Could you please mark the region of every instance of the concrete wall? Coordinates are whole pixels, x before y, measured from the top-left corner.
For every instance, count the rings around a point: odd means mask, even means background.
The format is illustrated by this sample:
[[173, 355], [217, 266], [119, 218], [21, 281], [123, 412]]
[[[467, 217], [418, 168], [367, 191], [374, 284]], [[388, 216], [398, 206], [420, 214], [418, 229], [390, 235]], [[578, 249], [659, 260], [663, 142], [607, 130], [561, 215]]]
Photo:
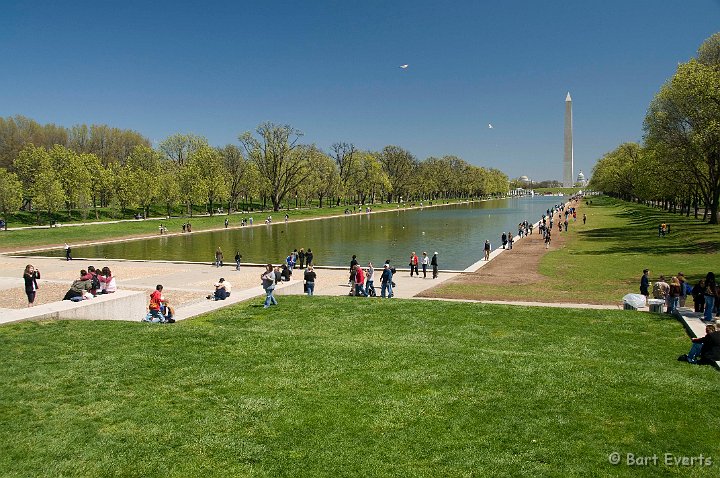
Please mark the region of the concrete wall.
[[143, 292], [121, 290], [115, 293], [99, 296], [93, 299], [79, 302], [62, 301], [46, 304], [24, 309], [5, 311], [0, 319], [0, 324], [31, 320], [71, 319], [88, 320], [120, 320], [139, 321], [146, 313], [146, 308], [149, 301], [149, 295]]

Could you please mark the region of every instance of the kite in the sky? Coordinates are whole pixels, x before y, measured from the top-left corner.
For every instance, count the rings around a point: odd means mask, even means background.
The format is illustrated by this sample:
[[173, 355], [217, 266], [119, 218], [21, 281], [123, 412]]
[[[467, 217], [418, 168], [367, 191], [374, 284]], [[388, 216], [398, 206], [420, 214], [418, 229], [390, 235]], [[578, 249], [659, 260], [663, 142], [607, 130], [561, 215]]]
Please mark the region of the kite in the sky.
[[399, 68], [403, 69], [407, 69], [409, 66], [409, 64], [404, 64], [399, 66], [401, 67]]
[[493, 125], [490, 123], [488, 123], [488, 129], [493, 129]]

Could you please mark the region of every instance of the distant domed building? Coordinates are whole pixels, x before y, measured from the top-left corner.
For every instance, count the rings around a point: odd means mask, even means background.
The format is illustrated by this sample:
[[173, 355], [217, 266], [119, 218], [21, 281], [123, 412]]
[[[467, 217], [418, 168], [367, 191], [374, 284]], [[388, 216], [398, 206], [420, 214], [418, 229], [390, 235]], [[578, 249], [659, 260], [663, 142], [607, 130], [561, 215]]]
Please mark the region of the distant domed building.
[[584, 187], [586, 186], [588, 181], [586, 179], [582, 171], [581, 169], [577, 177], [576, 184], [580, 186]]
[[530, 183], [531, 181], [527, 176], [523, 175], [524, 176], [520, 176], [518, 179], [519, 182], [526, 185]]

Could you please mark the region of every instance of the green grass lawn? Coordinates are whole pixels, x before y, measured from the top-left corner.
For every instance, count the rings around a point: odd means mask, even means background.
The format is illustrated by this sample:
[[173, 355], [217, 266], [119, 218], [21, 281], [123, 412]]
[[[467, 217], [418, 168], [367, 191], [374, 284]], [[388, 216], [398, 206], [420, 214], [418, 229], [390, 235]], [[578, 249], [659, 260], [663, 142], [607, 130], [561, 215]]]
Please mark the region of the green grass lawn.
[[[688, 350], [689, 342], [680, 324], [666, 316], [639, 312], [539, 309], [441, 302], [339, 298], [280, 297], [280, 306], [267, 310], [247, 303], [175, 325], [73, 321], [24, 323], [0, 327], [0, 475], [15, 477], [40, 476], [352, 476], [717, 476], [720, 457], [717, 405], [720, 387], [717, 370], [677, 362], [675, 357]], [[611, 452], [640, 455], [712, 456], [713, 467], [612, 466], [607, 461]]]
[[[720, 227], [658, 209], [605, 197], [592, 197], [592, 205], [582, 204], [577, 222], [570, 223], [569, 232], [558, 233], [556, 228], [553, 232], [553, 238], [561, 234], [568, 239], [565, 247], [550, 252], [542, 258], [539, 271], [546, 278], [540, 282], [510, 288], [506, 284], [484, 285], [476, 290], [470, 290], [461, 283], [446, 283], [433, 290], [450, 297], [457, 297], [482, 299], [490, 297], [499, 299], [565, 301], [573, 303], [620, 303], [626, 293], [638, 293], [642, 270], [649, 267], [653, 283], [662, 273], [668, 278], [682, 271], [693, 286], [712, 269], [717, 275], [720, 262]], [[658, 225], [664, 222], [670, 225], [670, 235], [658, 238]], [[582, 213], [587, 214], [587, 224], [582, 224]]]
[[[131, 220], [117, 223], [91, 224], [79, 226], [35, 229], [31, 228], [7, 231], [0, 230], [0, 251], [8, 251], [46, 246], [62, 246], [65, 242], [76, 245], [80, 243], [126, 237], [154, 235], [159, 234], [159, 224], [164, 224], [170, 233], [182, 232], [182, 223], [191, 222], [193, 232], [224, 227], [224, 221], [228, 217], [231, 227], [238, 226], [243, 217], [254, 217], [255, 224], [262, 223], [268, 215], [273, 215], [273, 222], [283, 221], [286, 212], [292, 220], [341, 215], [348, 206], [343, 205], [334, 207], [283, 210], [276, 212], [271, 211], [230, 214], [217, 214], [213, 216], [175, 217], [168, 219], [146, 220], [137, 221]], [[375, 211], [386, 210], [397, 210], [397, 203], [368, 205]], [[463, 202], [455, 199], [446, 201], [451, 204]], [[440, 204], [441, 200], [433, 203]]]

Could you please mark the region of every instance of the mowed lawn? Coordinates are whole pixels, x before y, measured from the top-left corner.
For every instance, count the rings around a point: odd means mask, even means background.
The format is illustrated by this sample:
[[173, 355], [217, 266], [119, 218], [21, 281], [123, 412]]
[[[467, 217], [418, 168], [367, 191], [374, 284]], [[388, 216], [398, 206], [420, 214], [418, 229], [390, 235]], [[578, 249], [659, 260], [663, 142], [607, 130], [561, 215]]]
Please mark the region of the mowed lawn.
[[[666, 315], [619, 311], [566, 310], [423, 301], [335, 298], [280, 297], [280, 306], [266, 310], [255, 304], [243, 304], [175, 325], [87, 321], [33, 322], [0, 327], [0, 476], [204, 476], [428, 476], [717, 476], [720, 457], [718, 401], [720, 376], [716, 370], [675, 361], [690, 345], [680, 324]], [[607, 458], [612, 452], [640, 455], [711, 456], [716, 461], [709, 467], [653, 466], [610, 465]]]
[[[541, 259], [539, 270], [543, 280], [519, 286], [510, 286], [501, 282], [497, 284], [484, 284], [480, 287], [470, 287], [460, 279], [447, 282], [432, 290], [433, 296], [468, 299], [490, 299], [582, 303], [619, 304], [626, 293], [638, 293], [643, 269], [650, 268], [652, 283], [663, 273], [667, 279], [681, 271], [693, 286], [711, 270], [716, 274], [720, 273], [720, 227], [658, 209], [605, 197], [593, 197], [586, 199], [590, 204], [581, 203], [577, 222], [570, 222], [569, 231], [560, 233], [553, 229], [553, 238], [563, 235], [567, 240], [564, 247], [552, 250]], [[658, 238], [658, 226], [662, 222], [670, 225], [670, 235]], [[582, 224], [582, 213], [587, 214], [587, 224]], [[687, 303], [692, 308], [692, 300]]]

